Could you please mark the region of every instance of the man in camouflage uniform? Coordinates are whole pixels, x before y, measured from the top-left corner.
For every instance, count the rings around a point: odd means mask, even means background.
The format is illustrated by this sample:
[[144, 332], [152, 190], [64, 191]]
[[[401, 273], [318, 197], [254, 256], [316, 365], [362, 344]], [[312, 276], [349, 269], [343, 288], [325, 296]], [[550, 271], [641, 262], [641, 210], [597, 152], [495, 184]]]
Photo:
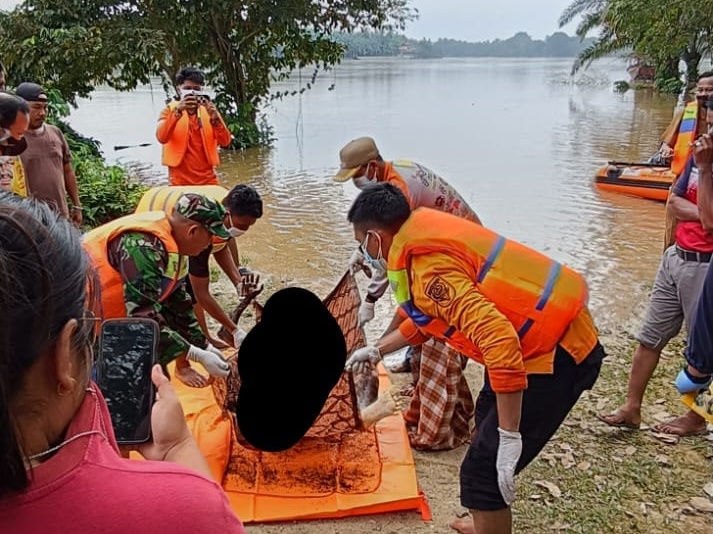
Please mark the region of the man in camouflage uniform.
[[[190, 297], [185, 288], [185, 276], [188, 272], [188, 256], [196, 256], [209, 246], [213, 235], [226, 239], [230, 237], [224, 225], [225, 210], [220, 204], [202, 195], [185, 194], [178, 201], [172, 214], [167, 216], [172, 236], [178, 248], [178, 254], [169, 254], [164, 243], [152, 229], [150, 223], [139, 223], [146, 225], [146, 231], [132, 229], [113, 236], [106, 243], [106, 263], [121, 277], [126, 316], [152, 318], [160, 325], [159, 362], [164, 366], [172, 361], [176, 360], [176, 376], [189, 386], [202, 387], [207, 384], [207, 379], [190, 367], [189, 360], [200, 362], [212, 376], [226, 376], [229, 369], [220, 352], [208, 343], [197, 321]], [[85, 236], [85, 243], [97, 239], [92, 232], [102, 233], [99, 227]], [[135, 226], [136, 214], [125, 218]], [[102, 296], [105, 310], [113, 304], [105, 302], [108, 297]], [[173, 291], [166, 297], [166, 290], [173, 283]], [[106, 280], [99, 267], [103, 288]], [[183, 276], [179, 283], [175, 283], [176, 276]], [[90, 255], [96, 254], [89, 245]]]

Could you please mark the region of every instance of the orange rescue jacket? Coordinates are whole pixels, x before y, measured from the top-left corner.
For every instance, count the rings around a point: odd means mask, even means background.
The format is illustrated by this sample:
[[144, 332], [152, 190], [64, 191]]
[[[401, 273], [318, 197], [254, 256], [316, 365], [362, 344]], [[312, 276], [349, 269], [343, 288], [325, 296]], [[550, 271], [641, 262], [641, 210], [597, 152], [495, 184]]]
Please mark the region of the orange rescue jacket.
[[[162, 152], [162, 164], [168, 167], [178, 167], [182, 161], [188, 146], [189, 132], [189, 117], [184, 113], [178, 120], [174, 130], [169, 140], [163, 145]], [[197, 112], [201, 127], [201, 134], [206, 157], [209, 163], [214, 167], [220, 165], [218, 146], [210, 120], [210, 116], [204, 107], [200, 106]], [[174, 111], [178, 104], [176, 101], [168, 103], [169, 110]]]
[[171, 233], [171, 227], [165, 213], [160, 211], [154, 211], [138, 214], [128, 215], [91, 230], [84, 236], [83, 245], [90, 257], [100, 279], [101, 287], [102, 319], [126, 317], [127, 313], [123, 288], [124, 282], [120, 274], [110, 263], [108, 257], [108, 244], [122, 233], [133, 231], [150, 233], [160, 239], [168, 254], [168, 261], [162, 293], [159, 302], [163, 302], [174, 291], [178, 284], [188, 273], [188, 258], [179, 254], [177, 245]]
[[444, 341], [458, 351], [484, 364], [482, 353], [473, 342], [459, 330], [459, 324], [447, 324], [444, 320], [424, 314], [412, 300], [410, 266], [413, 257], [437, 253], [447, 255], [468, 268], [476, 288], [513, 325], [520, 342], [523, 361], [553, 351], [571, 323], [587, 303], [587, 284], [577, 272], [519, 243], [507, 239], [481, 226], [449, 214], [426, 208], [418, 208], [413, 213], [394, 237], [388, 256], [388, 275], [398, 304], [419, 330], [427, 335]]
[[[162, 211], [169, 215], [171, 214], [176, 203], [181, 196], [186, 193], [192, 193], [205, 196], [222, 204], [229, 191], [225, 187], [214, 185], [206, 185], [202, 186], [162, 186], [151, 188], [143, 195], [138, 204], [135, 213], [142, 213], [150, 211]], [[228, 241], [219, 237], [214, 235], [212, 238], [212, 253], [220, 251], [227, 245]]]
[[693, 101], [686, 105], [679, 129], [674, 149], [674, 155], [670, 170], [678, 176], [683, 172], [690, 156], [692, 150], [691, 146], [697, 134], [699, 109], [697, 102]]

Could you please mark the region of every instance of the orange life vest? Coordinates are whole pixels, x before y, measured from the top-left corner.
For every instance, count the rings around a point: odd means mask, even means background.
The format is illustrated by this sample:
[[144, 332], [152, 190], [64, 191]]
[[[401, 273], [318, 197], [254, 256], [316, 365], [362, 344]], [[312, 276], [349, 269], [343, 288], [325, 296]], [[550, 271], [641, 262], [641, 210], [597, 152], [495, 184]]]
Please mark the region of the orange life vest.
[[697, 134], [699, 108], [697, 102], [693, 101], [686, 105], [679, 129], [676, 142], [674, 148], [674, 154], [671, 166], [671, 170], [677, 176], [681, 174], [685, 168], [691, 153], [691, 145], [694, 141]]
[[[225, 187], [214, 185], [206, 185], [202, 186], [162, 186], [151, 188], [143, 195], [138, 204], [135, 213], [142, 213], [150, 211], [162, 211], [169, 215], [171, 214], [176, 203], [181, 196], [186, 193], [192, 193], [205, 196], [221, 204], [229, 192]], [[227, 245], [228, 241], [217, 236], [212, 235], [212, 253], [220, 251]]]
[[[162, 153], [162, 164], [168, 167], [176, 167], [180, 165], [182, 161], [188, 146], [189, 134], [189, 117], [185, 112], [178, 121], [169, 141], [163, 144]], [[213, 128], [210, 122], [210, 117], [204, 106], [199, 106], [197, 111], [203, 143], [204, 150], [208, 161], [214, 167], [220, 164], [218, 149], [218, 145], [215, 139]], [[174, 111], [179, 103], [174, 101], [168, 104], [169, 110]]]
[[455, 326], [421, 312], [411, 299], [409, 272], [412, 256], [442, 253], [456, 258], [473, 268], [475, 286], [513, 325], [518, 334], [524, 359], [541, 355], [553, 350], [572, 321], [587, 303], [587, 284], [577, 272], [517, 242], [505, 238], [481, 226], [449, 214], [426, 208], [421, 208], [414, 211], [393, 239], [388, 258], [388, 275], [398, 303], [418, 328], [428, 335], [444, 341], [460, 352], [477, 360], [483, 358], [474, 344]]
[[83, 245], [90, 257], [100, 279], [101, 287], [102, 319], [126, 317], [127, 313], [123, 289], [124, 283], [120, 274], [110, 263], [108, 257], [108, 244], [121, 234], [132, 231], [138, 231], [152, 234], [160, 239], [168, 254], [168, 259], [159, 302], [163, 302], [174, 291], [178, 284], [188, 273], [188, 258], [179, 254], [177, 245], [171, 233], [171, 227], [165, 212], [154, 211], [138, 214], [128, 215], [91, 230], [83, 237]]

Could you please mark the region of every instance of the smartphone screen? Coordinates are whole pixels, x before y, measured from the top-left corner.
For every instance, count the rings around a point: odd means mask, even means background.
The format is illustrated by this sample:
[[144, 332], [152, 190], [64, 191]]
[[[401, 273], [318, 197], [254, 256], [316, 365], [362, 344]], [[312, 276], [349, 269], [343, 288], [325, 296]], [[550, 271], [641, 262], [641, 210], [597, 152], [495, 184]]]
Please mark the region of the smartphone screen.
[[150, 415], [155, 395], [154, 387], [151, 378], [151, 370], [156, 358], [159, 332], [157, 323], [149, 319], [135, 319], [113, 319], [103, 322], [101, 331], [97, 372], [97, 383], [105, 398], [112, 421], [117, 443], [122, 444], [144, 443], [150, 439]]

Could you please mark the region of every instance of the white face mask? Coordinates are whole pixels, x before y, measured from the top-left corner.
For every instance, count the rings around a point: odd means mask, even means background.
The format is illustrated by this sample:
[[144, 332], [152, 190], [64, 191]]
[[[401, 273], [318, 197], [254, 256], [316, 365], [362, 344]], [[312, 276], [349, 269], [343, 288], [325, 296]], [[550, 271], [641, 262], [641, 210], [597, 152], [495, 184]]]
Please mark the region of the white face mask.
[[247, 231], [235, 227], [233, 226], [232, 219], [229, 215], [228, 217], [228, 223], [227, 228], [229, 235], [233, 238], [237, 238], [244, 234]]
[[360, 176], [358, 177], [354, 177], [353, 179], [354, 185], [358, 188], [362, 190], [375, 182], [365, 176]]

